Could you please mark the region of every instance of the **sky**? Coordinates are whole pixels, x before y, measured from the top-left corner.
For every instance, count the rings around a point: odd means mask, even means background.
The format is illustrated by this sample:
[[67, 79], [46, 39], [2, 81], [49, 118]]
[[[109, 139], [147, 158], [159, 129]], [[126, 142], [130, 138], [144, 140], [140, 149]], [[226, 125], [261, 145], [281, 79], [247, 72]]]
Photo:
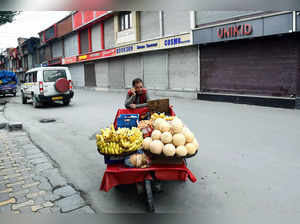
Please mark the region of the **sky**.
[[70, 13], [70, 11], [23, 11], [19, 15], [15, 17], [14, 21], [12, 23], [8, 23], [0, 26], [0, 51], [6, 48], [11, 47], [17, 47], [17, 37], [23, 37], [27, 38], [32, 37], [38, 37], [38, 33], [52, 25]]

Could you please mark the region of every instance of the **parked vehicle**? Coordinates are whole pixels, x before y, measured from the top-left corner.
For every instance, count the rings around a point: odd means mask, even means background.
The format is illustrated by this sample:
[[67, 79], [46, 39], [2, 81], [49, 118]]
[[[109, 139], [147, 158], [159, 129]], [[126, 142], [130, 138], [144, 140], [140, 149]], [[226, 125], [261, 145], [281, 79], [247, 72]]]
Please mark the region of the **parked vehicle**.
[[6, 71], [0, 71], [0, 95], [2, 95], [4, 96], [8, 94], [15, 96], [16, 96], [17, 90], [17, 82], [18, 82], [16, 74], [14, 72]]
[[74, 95], [72, 87], [72, 80], [70, 72], [67, 67], [38, 67], [30, 70], [26, 72], [24, 81], [22, 81], [21, 90], [22, 103], [26, 104], [28, 99], [31, 99], [35, 108], [39, 107], [46, 103], [61, 101], [65, 105], [69, 105], [70, 102]]

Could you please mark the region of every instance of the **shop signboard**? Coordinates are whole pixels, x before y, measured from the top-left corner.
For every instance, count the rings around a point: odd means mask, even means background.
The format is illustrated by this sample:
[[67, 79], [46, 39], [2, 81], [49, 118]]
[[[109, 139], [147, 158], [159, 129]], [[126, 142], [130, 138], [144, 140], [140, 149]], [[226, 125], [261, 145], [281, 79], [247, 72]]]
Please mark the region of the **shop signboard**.
[[249, 19], [243, 22], [233, 22], [223, 25], [219, 25], [193, 30], [193, 44], [202, 44], [218, 42], [230, 40], [235, 40], [249, 38], [264, 36], [277, 35], [292, 32], [292, 23], [293, 25], [292, 17], [292, 13], [283, 13], [283, 14], [268, 16], [261, 18]]
[[62, 60], [60, 56], [59, 58], [55, 58], [51, 60], [48, 61], [48, 64], [49, 66], [54, 65], [61, 65], [62, 64]]
[[78, 56], [78, 61], [84, 61], [100, 59], [110, 57], [112, 57], [116, 55], [116, 53], [115, 49], [107, 49], [109, 50], [104, 50], [100, 51], [87, 54]]
[[75, 56], [70, 57], [62, 58], [62, 64], [70, 64], [78, 62], [77, 61], [77, 57]]
[[116, 48], [116, 56], [144, 52], [149, 51], [166, 49], [180, 47], [191, 45], [191, 42], [190, 33], [187, 34], [177, 35], [164, 38], [156, 39], [157, 40], [145, 41], [141, 42], [120, 47]]

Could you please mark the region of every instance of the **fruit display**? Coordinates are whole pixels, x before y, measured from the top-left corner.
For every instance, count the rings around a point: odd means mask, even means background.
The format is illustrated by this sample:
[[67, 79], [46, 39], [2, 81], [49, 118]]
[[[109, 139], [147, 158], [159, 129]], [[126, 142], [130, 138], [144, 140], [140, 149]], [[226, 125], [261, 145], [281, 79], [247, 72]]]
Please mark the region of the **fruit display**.
[[171, 157], [175, 156], [179, 157], [183, 157], [195, 155], [199, 147], [199, 144], [194, 135], [188, 128], [184, 126], [181, 120], [177, 117], [172, 117], [172, 119], [166, 120], [166, 116], [164, 114], [158, 115], [153, 114], [151, 118], [152, 120], [152, 124], [154, 129], [150, 137], [145, 138], [143, 141], [143, 149], [157, 155], [163, 155], [167, 157]]
[[152, 130], [153, 132], [152, 122], [149, 120], [141, 120], [138, 124], [138, 128], [142, 131], [144, 139], [145, 138], [151, 136]]
[[124, 128], [120, 128], [117, 130], [115, 130], [112, 124], [111, 128], [101, 129], [101, 134], [97, 134], [96, 137], [97, 141], [96, 141], [99, 152], [103, 154], [110, 155], [119, 155], [124, 153], [133, 152], [141, 148], [141, 147], [143, 143], [143, 135], [141, 131], [137, 128], [133, 127], [132, 129]]
[[168, 116], [164, 114], [166, 113], [157, 114], [159, 113], [154, 113], [151, 115], [151, 119], [149, 119], [153, 122], [159, 118], [160, 118], [167, 121], [171, 121], [176, 117], [172, 116]]
[[150, 120], [141, 120], [138, 125], [139, 130], [140, 129], [144, 129], [150, 126], [152, 126], [152, 124]]

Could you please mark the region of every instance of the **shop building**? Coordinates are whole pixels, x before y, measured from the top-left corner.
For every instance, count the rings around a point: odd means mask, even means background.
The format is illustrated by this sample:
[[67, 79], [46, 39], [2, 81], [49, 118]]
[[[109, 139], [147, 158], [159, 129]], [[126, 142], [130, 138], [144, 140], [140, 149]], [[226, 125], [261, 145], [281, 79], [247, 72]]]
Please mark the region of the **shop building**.
[[[143, 79], [147, 88], [152, 92], [169, 95], [185, 95], [196, 99], [197, 88], [199, 90], [198, 51], [197, 46], [192, 46], [191, 31], [191, 12], [187, 11], [169, 12], [155, 11], [149, 12], [137, 12], [87, 11], [76, 11], [69, 17], [72, 22], [71, 31], [59, 37], [54, 30], [59, 28], [57, 24], [40, 33], [40, 38], [46, 40], [41, 44], [49, 47], [49, 54], [50, 58], [44, 59], [45, 63], [55, 59], [61, 57], [61, 64], [70, 68], [72, 75], [74, 86], [83, 87], [96, 87], [94, 88], [113, 90], [111, 89], [123, 90], [131, 87], [131, 82], [134, 78], [139, 77]], [[53, 30], [51, 33], [49, 29]]]
[[77, 11], [40, 33], [41, 44], [40, 51], [40, 60], [45, 65], [59, 65], [68, 66], [72, 73], [74, 86], [81, 87], [90, 87], [108, 90], [124, 90], [131, 87], [131, 80], [137, 77], [143, 78], [146, 87], [153, 93], [170, 96], [184, 96], [206, 100], [214, 100], [277, 106], [294, 107], [300, 94], [299, 73], [299, 34], [300, 18], [299, 13], [292, 11], [199, 11], [146, 11], [117, 12], [113, 11]]
[[199, 49], [200, 79], [200, 90], [198, 93], [198, 99], [236, 102], [241, 103], [248, 103], [261, 105], [280, 106], [294, 108], [297, 104], [297, 99], [300, 95], [300, 18], [299, 13], [291, 11], [285, 12], [273, 12], [252, 14], [247, 16], [216, 23], [204, 24], [193, 30], [193, 43], [197, 45]]

